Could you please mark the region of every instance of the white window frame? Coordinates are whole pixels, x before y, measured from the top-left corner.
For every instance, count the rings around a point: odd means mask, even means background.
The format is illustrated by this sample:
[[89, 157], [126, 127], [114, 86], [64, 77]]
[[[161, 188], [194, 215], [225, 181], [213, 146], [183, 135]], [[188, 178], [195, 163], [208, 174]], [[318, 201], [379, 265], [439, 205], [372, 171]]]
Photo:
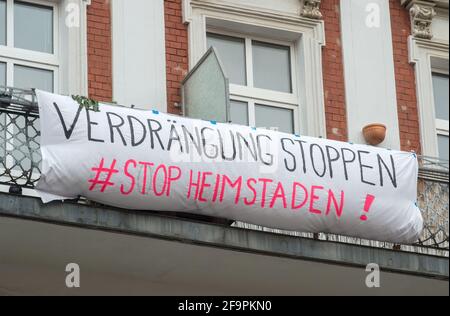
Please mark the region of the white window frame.
[[[436, 139], [440, 136], [444, 136], [449, 137], [449, 120], [444, 120], [436, 118], [435, 117], [436, 135]], [[432, 70], [432, 75], [436, 73], [437, 74], [439, 74], [449, 76], [449, 68], [445, 69], [433, 67]], [[442, 155], [439, 151], [439, 146], [438, 148], [438, 156]], [[433, 89], [433, 100], [435, 100], [434, 95], [434, 86]], [[434, 108], [435, 110], [435, 102], [433, 102]]]
[[[12, 13], [8, 16], [7, 35], [7, 46], [0, 46], [0, 57], [9, 61], [16, 60], [32, 62], [33, 61], [48, 68], [59, 67], [54, 79], [54, 90], [58, 93], [68, 95], [74, 94], [87, 96], [88, 92], [88, 72], [87, 57], [88, 53], [87, 44], [87, 6], [90, 5], [91, 0], [25, 0], [21, 2], [28, 2], [56, 8], [53, 12], [56, 16], [54, 23], [54, 33], [53, 54], [48, 54], [40, 52], [35, 52], [23, 49], [14, 48], [12, 40], [13, 38], [9, 32], [13, 32], [14, 25]], [[70, 28], [66, 23], [69, 14], [77, 14], [79, 24]], [[7, 12], [12, 12], [10, 8], [7, 5]], [[8, 83], [11, 85], [12, 80], [10, 76]], [[6, 0], [10, 3], [13, 0]]]
[[[54, 77], [53, 88], [56, 93], [68, 95], [72, 94], [87, 96], [88, 92], [87, 41], [87, 5], [90, 5], [90, 0], [26, 0], [22, 1], [48, 6], [53, 6], [54, 17], [54, 33], [53, 54], [49, 54], [22, 49], [14, 48], [12, 33], [14, 29], [14, 17], [11, 8], [12, 0], [7, 0], [7, 24], [7, 40], [6, 45], [0, 45], [0, 62], [7, 63], [6, 85], [13, 85], [13, 64], [21, 65], [54, 71]], [[79, 20], [79, 25], [69, 28], [65, 21], [69, 14], [78, 14]], [[24, 189], [24, 194], [32, 196], [37, 196], [34, 190]], [[0, 192], [7, 192], [8, 188], [0, 185]]]
[[433, 64], [433, 60], [445, 61], [448, 65], [449, 59], [449, 43], [444, 41], [419, 39], [411, 36], [409, 40], [409, 46], [410, 62], [415, 65], [416, 83], [416, 88], [418, 104], [421, 140], [422, 154], [429, 157], [439, 157], [439, 151], [437, 135], [448, 135], [448, 124], [436, 119], [434, 93], [432, 77], [433, 71], [440, 71]]
[[53, 16], [53, 53], [47, 53], [18, 48], [14, 48], [14, 0], [6, 0], [7, 31], [6, 46], [0, 45], [0, 62], [6, 63], [6, 86], [14, 86], [14, 65], [24, 66], [46, 70], [49, 70], [53, 72], [53, 92], [59, 92], [59, 71], [60, 67], [59, 50], [59, 17], [58, 4], [52, 1], [38, 0], [20, 0], [20, 2], [44, 6], [52, 8]]
[[[442, 135], [449, 136], [449, 121], [447, 120], [437, 119], [436, 117], [436, 127], [437, 133], [438, 135]], [[447, 76], [449, 76], [449, 69], [445, 69], [433, 67], [432, 70], [432, 74], [439, 74]], [[433, 90], [433, 97], [434, 95], [434, 88]]]
[[[234, 85], [230, 85], [230, 90], [233, 100], [247, 102], [252, 100], [256, 91], [263, 106], [275, 101], [276, 107], [280, 105], [290, 107], [294, 110], [294, 124], [295, 132], [305, 135], [320, 137], [326, 137], [326, 127], [323, 84], [322, 49], [325, 44], [324, 27], [323, 21], [307, 19], [293, 12], [270, 11], [253, 6], [237, 6], [226, 1], [216, 2], [183, 0], [183, 10], [184, 20], [188, 25], [189, 51], [189, 63], [191, 70], [201, 58], [207, 50], [207, 43], [206, 36], [208, 32], [215, 33], [219, 30], [231, 32], [230, 36], [236, 36], [237, 29], [243, 30], [245, 36], [254, 38], [262, 42], [278, 42], [272, 38], [283, 38], [282, 45], [289, 41], [289, 45], [294, 48], [291, 57], [295, 71], [292, 90], [298, 95], [290, 94], [285, 94], [268, 90], [253, 88], [253, 91]], [[249, 115], [250, 125], [254, 125], [251, 120], [254, 115], [254, 104], [249, 102]], [[267, 30], [276, 34], [282, 34], [282, 37], [274, 37], [267, 34]], [[228, 25], [234, 25], [233, 29], [219, 26], [216, 22]], [[214, 25], [208, 25], [211, 20], [215, 21]], [[301, 3], [299, 0], [299, 11]]]
[[[231, 94], [231, 100], [241, 102], [247, 103], [248, 110], [248, 114], [249, 126], [255, 127], [257, 126], [256, 119], [256, 105], [268, 106], [269, 107], [292, 110], [293, 116], [293, 122], [294, 132], [298, 132], [299, 128], [298, 115], [299, 111], [298, 106], [286, 104], [265, 100], [260, 100], [258, 99], [239, 96], [240, 95]], [[275, 129], [271, 125], [264, 128], [271, 129]]]
[[[15, 86], [14, 81], [14, 66], [23, 66], [38, 69], [52, 71], [53, 77], [53, 92], [59, 92], [59, 70], [60, 66], [59, 57], [59, 32], [58, 34], [59, 25], [58, 21], [59, 15], [57, 3], [52, 1], [36, 0], [20, 0], [20, 2], [44, 6], [52, 8], [53, 16], [53, 53], [46, 53], [14, 47], [14, 0], [6, 0], [7, 35], [6, 41], [6, 45], [0, 45], [0, 62], [6, 64], [6, 86]], [[7, 165], [13, 165], [13, 158], [8, 154], [6, 162]], [[6, 150], [11, 151], [14, 150], [10, 143], [6, 143]], [[19, 171], [12, 170], [13, 175], [19, 175]]]
[[[241, 33], [224, 31], [216, 28], [207, 28], [207, 34], [211, 34], [221, 36], [225, 36], [242, 40], [244, 41], [246, 70], [245, 72], [247, 85], [230, 84], [230, 99], [233, 100], [247, 103], [248, 111], [249, 126], [257, 126], [256, 119], [256, 104], [260, 105], [292, 110], [294, 132], [299, 133], [298, 106], [300, 102], [298, 97], [297, 70], [295, 59], [296, 53], [294, 44], [290, 42], [275, 40], [257, 36], [251, 36]], [[290, 76], [292, 93], [279, 92], [274, 90], [263, 89], [254, 87], [253, 59], [252, 42], [258, 42], [277, 45], [290, 48]], [[269, 126], [265, 128], [274, 128]]]

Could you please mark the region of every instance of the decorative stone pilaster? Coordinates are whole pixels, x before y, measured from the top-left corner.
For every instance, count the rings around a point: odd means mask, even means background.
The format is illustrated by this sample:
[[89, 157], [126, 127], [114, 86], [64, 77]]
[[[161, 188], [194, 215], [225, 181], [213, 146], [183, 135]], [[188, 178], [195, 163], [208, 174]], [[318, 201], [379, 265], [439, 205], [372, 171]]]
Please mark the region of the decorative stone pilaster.
[[435, 6], [436, 5], [433, 1], [425, 0], [402, 0], [402, 4], [409, 10], [411, 20], [412, 34], [414, 37], [424, 39], [433, 39], [432, 25], [433, 19], [436, 15]]
[[322, 17], [322, 13], [320, 12], [320, 8], [321, 0], [303, 0], [304, 4], [301, 12], [301, 16], [313, 19], [321, 19]]

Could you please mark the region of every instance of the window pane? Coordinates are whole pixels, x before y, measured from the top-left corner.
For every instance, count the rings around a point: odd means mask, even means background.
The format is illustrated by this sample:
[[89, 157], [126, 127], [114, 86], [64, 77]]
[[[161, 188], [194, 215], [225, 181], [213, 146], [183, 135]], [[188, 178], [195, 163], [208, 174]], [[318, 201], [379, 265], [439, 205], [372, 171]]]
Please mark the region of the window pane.
[[449, 160], [449, 137], [447, 136], [442, 135], [438, 135], [439, 156], [439, 158], [446, 160]]
[[433, 84], [435, 103], [436, 118], [443, 120], [449, 120], [449, 106], [448, 108], [449, 100], [449, 76], [435, 73], [433, 73]]
[[14, 68], [14, 86], [18, 88], [27, 89], [35, 88], [46, 91], [53, 92], [53, 71], [23, 66], [15, 65]]
[[6, 1], [4, 0], [0, 0], [0, 45], [6, 45]]
[[253, 63], [254, 83], [255, 87], [289, 93], [292, 93], [290, 54], [290, 48], [288, 47], [258, 42], [253, 42]]
[[256, 123], [258, 127], [263, 127], [269, 129], [275, 129], [282, 132], [290, 133], [290, 134], [294, 133], [294, 128], [293, 111], [289, 109], [280, 108], [276, 107], [260, 105], [255, 106]]
[[248, 114], [248, 104], [245, 102], [235, 101], [231, 100], [230, 103], [230, 113], [231, 123], [235, 124], [244, 125], [249, 125]]
[[6, 86], [6, 64], [0, 62], [0, 86]]
[[48, 53], [53, 53], [53, 9], [49, 7], [28, 4], [16, 1], [14, 5], [14, 41], [15, 47]]
[[245, 50], [245, 40], [231, 37], [212, 34], [207, 33], [207, 41], [208, 47], [214, 46], [216, 49], [220, 59], [222, 63], [226, 73], [231, 83], [241, 85], [246, 85], [246, 73]]

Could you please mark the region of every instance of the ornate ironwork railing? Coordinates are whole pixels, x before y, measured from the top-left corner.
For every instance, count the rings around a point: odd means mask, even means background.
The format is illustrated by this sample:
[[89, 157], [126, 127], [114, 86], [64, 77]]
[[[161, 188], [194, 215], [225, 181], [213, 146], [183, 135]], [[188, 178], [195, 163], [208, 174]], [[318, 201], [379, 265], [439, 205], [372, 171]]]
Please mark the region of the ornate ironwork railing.
[[33, 188], [40, 175], [40, 168], [41, 156], [39, 148], [39, 140], [40, 136], [39, 127], [39, 116], [34, 92], [30, 90], [24, 90], [4, 87], [0, 87], [0, 183], [5, 184], [10, 186], [10, 191], [17, 192], [21, 191], [21, 188]]
[[[8, 187], [10, 193], [20, 194], [23, 188], [33, 189], [40, 176], [41, 157], [39, 143], [40, 136], [39, 127], [39, 114], [34, 92], [30, 90], [23, 90], [11, 88], [0, 87], [0, 185]], [[396, 245], [381, 242], [328, 234], [313, 234], [297, 232], [290, 232], [275, 230], [248, 224], [236, 222], [234, 225], [242, 228], [268, 231], [279, 234], [285, 234], [330, 241], [341, 242], [370, 246], [425, 253], [442, 256], [448, 256], [449, 246], [448, 203], [449, 194], [448, 185], [449, 170], [448, 161], [440, 161], [434, 158], [420, 157], [419, 203], [425, 220], [425, 227], [422, 238], [413, 246]]]

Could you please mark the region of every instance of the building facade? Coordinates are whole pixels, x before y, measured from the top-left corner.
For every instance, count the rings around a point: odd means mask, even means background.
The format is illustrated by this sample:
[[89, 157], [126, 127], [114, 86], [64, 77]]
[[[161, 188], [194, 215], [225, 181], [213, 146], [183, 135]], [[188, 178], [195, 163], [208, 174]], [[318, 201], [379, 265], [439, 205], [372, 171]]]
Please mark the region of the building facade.
[[[183, 81], [196, 66], [210, 47], [214, 47], [229, 81], [229, 122], [250, 126], [272, 128], [285, 132], [356, 143], [366, 143], [362, 128], [373, 123], [386, 125], [386, 136], [380, 147], [414, 152], [423, 157], [419, 190], [420, 201], [428, 219], [438, 217], [439, 229], [429, 233], [432, 240], [438, 234], [442, 241], [436, 251], [427, 253], [443, 261], [444, 271], [438, 278], [448, 282], [448, 248], [449, 66], [449, 0], [120, 0], [0, 0], [0, 85], [23, 89], [37, 88], [65, 95], [83, 95], [95, 100], [182, 115], [191, 104], [185, 104]], [[11, 217], [11, 208], [4, 205], [13, 197], [5, 195], [1, 212]], [[417, 282], [427, 288], [440, 288], [426, 278]], [[407, 273], [430, 276], [432, 271], [415, 272], [412, 264]], [[204, 293], [208, 287], [206, 282], [192, 293]], [[381, 247], [405, 251], [408, 247], [383, 245]], [[234, 285], [230, 283], [228, 288], [222, 292], [216, 288], [213, 293], [230, 293]], [[402, 274], [388, 279], [391, 284], [403, 278]], [[17, 293], [38, 291], [24, 286]], [[319, 260], [337, 262], [344, 258], [327, 258]], [[186, 288], [180, 285], [178, 293], [190, 293]], [[246, 250], [269, 253], [275, 249]], [[239, 229], [248, 230], [250, 225], [242, 223]], [[22, 200], [29, 208], [34, 200]], [[312, 259], [319, 254], [301, 254]], [[375, 241], [366, 245], [379, 249]], [[171, 293], [168, 284], [161, 292]], [[391, 293], [402, 292], [393, 285]], [[284, 255], [292, 257], [291, 248]], [[416, 280], [410, 279], [406, 284], [415, 284]], [[413, 250], [415, 256], [423, 250]], [[139, 284], [138, 289], [145, 289], [145, 285]], [[197, 235], [187, 238], [200, 239]]]
[[426, 156], [448, 158], [448, 115], [446, 111], [448, 72], [448, 10], [446, 1], [304, 1], [297, 0], [277, 1], [133, 1], [125, 5], [125, 1], [46, 1], [18, 2], [1, 0], [0, 14], [4, 19], [0, 33], [0, 78], [3, 85], [26, 88], [37, 87], [63, 94], [87, 95], [93, 99], [146, 108], [154, 108], [170, 113], [181, 114], [181, 82], [210, 46], [216, 46], [230, 80], [232, 122], [258, 126], [285, 127], [286, 131], [333, 139], [363, 143], [361, 128], [370, 123], [383, 123], [388, 127], [387, 139], [381, 146], [420, 153]]

